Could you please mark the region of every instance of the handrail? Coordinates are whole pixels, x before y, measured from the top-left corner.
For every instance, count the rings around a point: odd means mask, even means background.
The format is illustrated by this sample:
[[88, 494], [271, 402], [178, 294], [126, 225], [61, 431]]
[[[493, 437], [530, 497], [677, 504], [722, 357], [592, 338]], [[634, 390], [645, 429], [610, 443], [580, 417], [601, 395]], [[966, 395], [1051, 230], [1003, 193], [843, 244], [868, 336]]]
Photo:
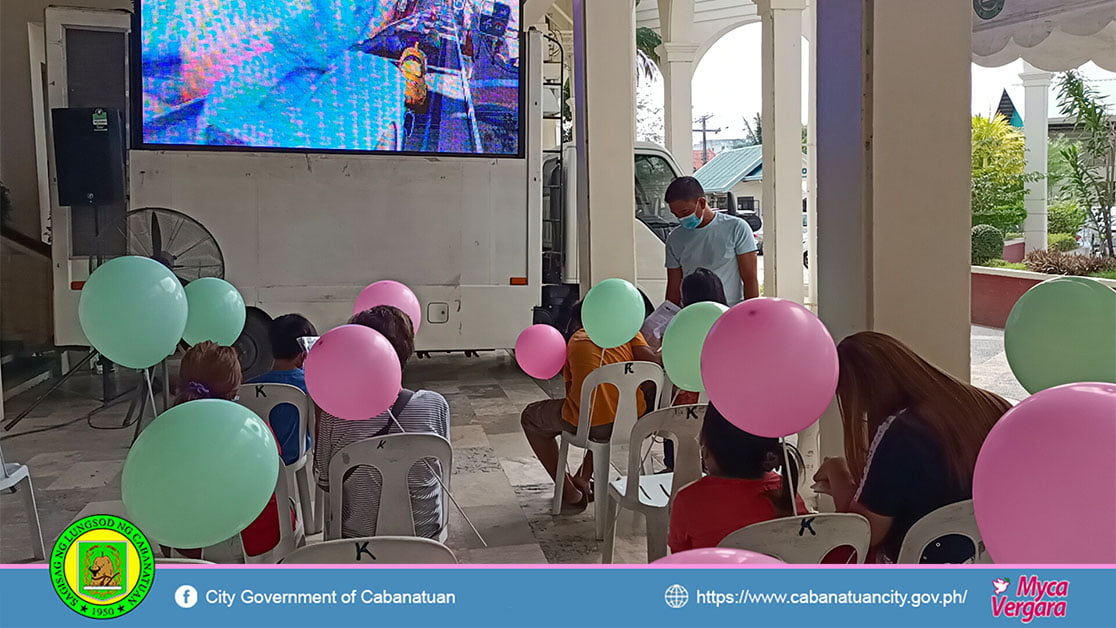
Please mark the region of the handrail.
[[0, 229], [0, 236], [13, 244], [23, 252], [34, 254], [44, 257], [50, 260], [52, 257], [51, 247], [40, 240], [27, 235], [18, 230], [13, 228], [10, 224], [4, 223]]

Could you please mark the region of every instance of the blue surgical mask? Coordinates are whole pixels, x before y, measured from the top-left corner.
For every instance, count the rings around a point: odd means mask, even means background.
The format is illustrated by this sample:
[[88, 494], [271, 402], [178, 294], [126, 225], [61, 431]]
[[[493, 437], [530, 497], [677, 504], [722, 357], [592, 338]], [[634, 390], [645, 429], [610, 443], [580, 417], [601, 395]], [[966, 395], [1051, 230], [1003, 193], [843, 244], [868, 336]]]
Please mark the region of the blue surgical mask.
[[695, 212], [680, 219], [680, 226], [686, 229], [691, 230], [697, 229], [701, 224], [702, 220]]

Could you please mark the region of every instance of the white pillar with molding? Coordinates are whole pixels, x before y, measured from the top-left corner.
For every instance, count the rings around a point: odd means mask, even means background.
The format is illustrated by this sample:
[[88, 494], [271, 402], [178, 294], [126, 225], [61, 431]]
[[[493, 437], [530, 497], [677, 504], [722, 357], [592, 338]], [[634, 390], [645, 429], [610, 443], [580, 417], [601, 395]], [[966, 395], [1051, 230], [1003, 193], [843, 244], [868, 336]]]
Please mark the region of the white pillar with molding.
[[635, 282], [634, 222], [635, 202], [630, 186], [615, 184], [634, 181], [635, 101], [635, 24], [634, 5], [613, 0], [574, 0], [574, 77], [577, 213], [580, 282], [583, 294], [599, 281], [613, 277]]
[[[836, 341], [861, 330], [875, 330], [894, 335], [939, 368], [966, 382], [969, 378], [970, 298], [970, 125], [971, 3], [967, 0], [888, 0], [826, 0], [817, 6], [817, 154], [819, 277], [819, 314]], [[844, 455], [841, 420], [833, 407], [821, 421], [821, 449], [824, 456]]]
[[695, 56], [699, 46], [695, 44], [666, 42], [659, 47], [660, 63], [659, 67], [664, 79], [664, 93], [665, 136], [666, 148], [671, 152], [684, 174], [690, 174], [692, 170], [693, 123], [692, 116], [692, 84]]
[[1047, 183], [1045, 179], [1048, 161], [1048, 120], [1049, 92], [1052, 74], [1033, 67], [1028, 63], [1024, 63], [1024, 71], [1019, 75], [1024, 87], [1024, 119], [1025, 173], [1041, 173], [1042, 178], [1027, 183], [1024, 204], [1027, 214], [1023, 227], [1025, 240], [1024, 245], [1027, 252], [1047, 249]]
[[762, 120], [764, 140], [763, 153], [763, 216], [765, 237], [764, 294], [803, 303], [805, 299], [803, 276], [801, 238], [802, 164], [801, 137], [802, 83], [802, 26], [806, 0], [756, 0], [762, 24]]

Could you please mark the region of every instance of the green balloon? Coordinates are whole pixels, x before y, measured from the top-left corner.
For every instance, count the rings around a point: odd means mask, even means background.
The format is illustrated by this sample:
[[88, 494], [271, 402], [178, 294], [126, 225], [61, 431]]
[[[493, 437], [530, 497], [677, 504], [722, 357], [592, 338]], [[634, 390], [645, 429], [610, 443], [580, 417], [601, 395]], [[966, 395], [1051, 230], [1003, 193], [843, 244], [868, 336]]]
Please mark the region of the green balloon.
[[593, 343], [604, 349], [619, 347], [631, 341], [639, 332], [644, 322], [645, 314], [644, 302], [641, 293], [628, 281], [616, 278], [610, 278], [600, 282], [589, 291], [584, 300], [582, 307], [582, 324]]
[[122, 499], [129, 518], [152, 540], [177, 548], [200, 548], [212, 545], [236, 535], [260, 515], [275, 490], [280, 461], [277, 444], [268, 426], [250, 410], [228, 400], [203, 399], [180, 404], [163, 413], [144, 430], [133, 445], [125, 461], [121, 481]]
[[662, 349], [663, 364], [672, 383], [680, 389], [693, 392], [701, 392], [705, 390], [701, 375], [700, 361], [704, 342], [711, 328], [721, 315], [729, 309], [727, 306], [713, 302], [699, 302], [686, 307], [677, 314], [668, 326], [663, 336]]
[[243, 299], [235, 287], [222, 279], [209, 277], [192, 281], [184, 288], [189, 306], [189, 312], [182, 338], [187, 344], [195, 345], [205, 341], [211, 341], [224, 346], [232, 346], [242, 332], [246, 318], [246, 311]]
[[1013, 307], [1005, 326], [1005, 351], [1011, 369], [1022, 386], [1031, 393], [1068, 383], [1083, 382], [1116, 382], [1116, 291], [1095, 280], [1082, 277], [1060, 277], [1042, 282], [1028, 290]]
[[161, 263], [145, 257], [127, 256], [111, 260], [95, 270], [84, 285], [80, 297], [78, 315], [83, 332], [93, 347], [111, 361], [128, 368], [142, 369], [157, 364], [175, 351], [186, 324], [188, 309], [186, 294], [177, 277]]

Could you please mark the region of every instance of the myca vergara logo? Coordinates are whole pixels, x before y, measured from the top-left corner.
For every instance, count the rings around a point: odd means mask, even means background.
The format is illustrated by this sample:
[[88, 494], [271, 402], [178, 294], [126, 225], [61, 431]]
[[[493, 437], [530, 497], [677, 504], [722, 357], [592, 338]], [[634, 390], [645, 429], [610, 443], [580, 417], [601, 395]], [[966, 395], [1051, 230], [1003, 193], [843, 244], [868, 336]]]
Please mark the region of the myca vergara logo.
[[151, 587], [154, 575], [154, 562], [152, 548], [141, 532], [127, 520], [112, 515], [94, 515], [77, 521], [68, 527], [60, 536], [51, 553], [50, 572], [52, 585], [64, 604], [83, 616], [98, 619], [109, 619], [121, 616], [134, 609], [145, 598]]
[[[1014, 591], [1010, 590], [1010, 580], [1006, 578], [999, 578], [993, 581], [994, 594], [991, 599], [993, 617], [1017, 618], [1023, 623], [1029, 623], [1036, 618], [1066, 618], [1069, 580], [1054, 580], [1044, 581], [1033, 575], [1028, 576], [1020, 575]], [[1015, 599], [1009, 599], [1013, 591]]]

